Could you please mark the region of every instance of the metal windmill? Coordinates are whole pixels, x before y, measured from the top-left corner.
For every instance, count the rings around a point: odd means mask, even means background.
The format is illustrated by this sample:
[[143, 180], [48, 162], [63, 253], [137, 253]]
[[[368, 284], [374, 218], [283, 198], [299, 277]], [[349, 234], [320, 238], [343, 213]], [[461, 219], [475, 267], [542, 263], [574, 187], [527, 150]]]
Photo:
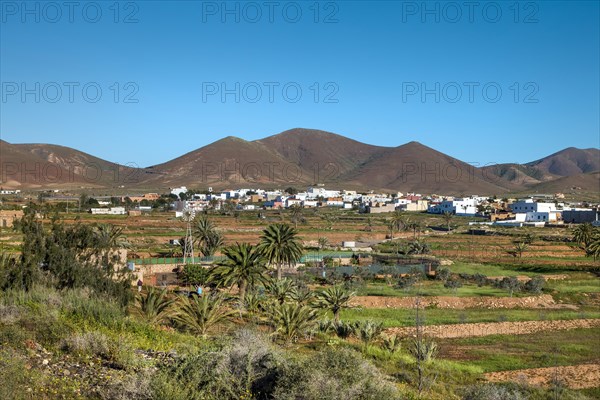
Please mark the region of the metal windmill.
[[183, 212], [182, 220], [186, 222], [187, 227], [184, 245], [183, 260], [183, 264], [193, 263], [194, 261], [193, 241], [192, 228], [192, 221], [194, 220], [195, 214], [193, 210], [189, 209], [185, 209]]

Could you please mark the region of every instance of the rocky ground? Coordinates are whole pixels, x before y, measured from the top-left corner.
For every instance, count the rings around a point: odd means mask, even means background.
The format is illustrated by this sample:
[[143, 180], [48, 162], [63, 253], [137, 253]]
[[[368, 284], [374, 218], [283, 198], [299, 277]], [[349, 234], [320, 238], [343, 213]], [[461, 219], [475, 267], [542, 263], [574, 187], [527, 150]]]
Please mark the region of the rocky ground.
[[[494, 335], [509, 335], [530, 334], [542, 331], [567, 330], [574, 329], [600, 327], [600, 319], [579, 319], [577, 320], [532, 321], [512, 322], [482, 323], [454, 324], [450, 325], [436, 325], [426, 326], [422, 328], [425, 335], [438, 338], [451, 338], [472, 337]], [[402, 336], [412, 336], [416, 334], [415, 327], [397, 327], [395, 328], [389, 328], [385, 331], [390, 334], [396, 334]]]

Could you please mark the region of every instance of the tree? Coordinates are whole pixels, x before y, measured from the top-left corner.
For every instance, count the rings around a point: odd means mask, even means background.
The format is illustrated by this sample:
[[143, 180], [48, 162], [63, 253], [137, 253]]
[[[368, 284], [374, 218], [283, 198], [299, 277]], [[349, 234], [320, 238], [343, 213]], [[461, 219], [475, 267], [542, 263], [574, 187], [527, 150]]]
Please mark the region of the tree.
[[299, 205], [295, 204], [290, 207], [290, 220], [294, 225], [295, 229], [299, 223], [305, 223], [306, 219], [303, 212], [303, 208]]
[[453, 280], [447, 280], [444, 285], [444, 287], [449, 289], [453, 290], [454, 294], [456, 294], [457, 290], [463, 286], [462, 282], [461, 281], [456, 279], [451, 279]]
[[444, 212], [442, 216], [446, 224], [447, 230], [449, 233], [451, 230], [451, 223], [454, 217], [454, 216], [452, 213], [448, 212]]
[[260, 239], [259, 249], [271, 265], [276, 265], [277, 269], [277, 279], [281, 280], [281, 269], [284, 264], [290, 265], [298, 262], [302, 256], [303, 252], [302, 244], [299, 242], [297, 230], [286, 224], [271, 224], [263, 232]]
[[413, 239], [416, 240], [417, 238], [417, 233], [420, 233], [422, 229], [422, 226], [420, 222], [416, 221], [411, 221], [407, 223], [407, 228], [412, 230], [413, 232]]
[[201, 253], [206, 257], [214, 255], [217, 250], [223, 245], [223, 237], [216, 229], [215, 225], [210, 221], [206, 215], [200, 215], [195, 218], [193, 229], [193, 235], [195, 236], [195, 240]]
[[274, 334], [284, 339], [285, 343], [289, 343], [298, 339], [303, 334], [309, 331], [313, 327], [318, 314], [312, 309], [304, 305], [288, 303], [276, 304], [269, 308], [268, 312], [269, 318], [275, 329]]
[[329, 241], [327, 237], [319, 237], [318, 240], [318, 244], [319, 250], [323, 250], [329, 243]]
[[327, 309], [331, 310], [334, 316], [334, 321], [339, 321], [339, 314], [341, 309], [347, 307], [350, 300], [354, 297], [355, 293], [347, 290], [342, 285], [336, 285], [317, 293], [316, 298], [315, 306], [319, 308]]
[[599, 257], [600, 259], [600, 233], [596, 233], [592, 238], [591, 242], [587, 245], [586, 252], [586, 256], [590, 257], [590, 256], [594, 258], [595, 262]]
[[527, 233], [523, 238], [522, 242], [528, 245], [532, 245], [536, 240], [537, 239], [535, 235], [531, 233]]
[[522, 254], [527, 250], [529, 246], [526, 243], [522, 242], [517, 242], [519, 243], [515, 243], [513, 249], [508, 253], [513, 255], [515, 257], [519, 256], [517, 257], [520, 259], [522, 258]]
[[116, 250], [121, 246], [120, 229], [109, 226], [97, 227], [80, 223], [70, 226], [64, 226], [57, 218], [53, 218], [49, 230], [45, 230], [33, 214], [28, 214], [22, 219], [21, 228], [24, 235], [21, 258], [22, 271], [19, 278], [21, 282], [17, 286], [27, 290], [38, 279], [44, 278], [44, 282], [50, 284], [59, 289], [88, 287], [98, 293], [107, 295], [116, 299], [125, 305], [131, 300], [132, 294], [130, 290], [132, 277], [131, 273], [121, 261], [119, 254]]
[[387, 228], [389, 229], [390, 233], [390, 240], [393, 241], [394, 239], [394, 233], [397, 229], [397, 225], [396, 224], [392, 219], [387, 219], [389, 220], [384, 220], [384, 222]]
[[405, 230], [409, 220], [403, 211], [394, 211], [390, 219], [393, 224], [396, 231], [400, 231]]
[[160, 291], [152, 287], [149, 287], [146, 293], [138, 295], [136, 299], [137, 307], [134, 309], [136, 314], [144, 319], [149, 323], [153, 325], [160, 325], [166, 323], [174, 314], [173, 306], [176, 300], [175, 298], [169, 299], [167, 293], [166, 289]]
[[207, 283], [209, 276], [209, 270], [201, 265], [197, 264], [187, 264], [177, 270], [178, 278], [183, 284], [199, 287], [199, 286], [203, 286]]
[[247, 288], [252, 289], [259, 282], [265, 282], [267, 273], [266, 260], [262, 253], [258, 248], [247, 243], [237, 243], [224, 249], [223, 253], [227, 259], [217, 264], [210, 274], [210, 280], [214, 282], [219, 286], [230, 286], [234, 284], [238, 286], [240, 302], [243, 304]]
[[591, 223], [585, 223], [579, 225], [573, 229], [573, 239], [583, 250], [590, 243], [594, 235], [594, 228]]
[[498, 282], [498, 286], [502, 288], [507, 290], [509, 293], [510, 297], [512, 297], [514, 292], [520, 290], [521, 286], [521, 284], [518, 279], [519, 278], [512, 276], [514, 277], [505, 277], [500, 281]]
[[235, 314], [235, 310], [229, 308], [223, 294], [212, 294], [214, 295], [194, 296], [193, 298], [183, 297], [179, 297], [179, 306], [174, 316], [175, 320], [194, 333], [204, 336], [217, 324], [229, 318]]
[[298, 192], [299, 191], [295, 188], [293, 187], [289, 187], [285, 189], [285, 192], [290, 195], [296, 195]]
[[427, 254], [431, 251], [429, 245], [425, 242], [417, 240], [414, 240], [408, 244], [408, 247], [407, 254], [413, 254], [418, 255], [423, 254]]
[[574, 229], [573, 234], [574, 232], [573, 240], [578, 244], [579, 248], [585, 252], [586, 257], [593, 257], [596, 261], [600, 256], [600, 230], [594, 227], [590, 223], [586, 223], [580, 225]]
[[321, 217], [326, 223], [327, 228], [328, 230], [332, 230], [333, 226], [338, 220], [339, 218], [333, 214], [331, 213], [324, 213]]
[[450, 277], [451, 273], [449, 269], [445, 267], [439, 267], [436, 271], [435, 278], [436, 280], [440, 280], [446, 282]]
[[523, 289], [527, 292], [538, 294], [541, 293], [543, 288], [545, 284], [545, 280], [543, 276], [538, 275], [532, 278], [524, 284]]
[[269, 282], [266, 286], [266, 290], [278, 303], [283, 304], [287, 300], [291, 298], [296, 288], [296, 286], [292, 280], [288, 278], [282, 279]]

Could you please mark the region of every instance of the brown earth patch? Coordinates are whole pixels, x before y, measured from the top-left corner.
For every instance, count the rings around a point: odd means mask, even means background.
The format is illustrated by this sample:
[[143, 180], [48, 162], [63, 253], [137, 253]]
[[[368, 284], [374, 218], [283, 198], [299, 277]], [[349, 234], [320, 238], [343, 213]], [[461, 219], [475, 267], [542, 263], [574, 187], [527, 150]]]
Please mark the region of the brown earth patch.
[[600, 362], [590, 364], [585, 364], [569, 366], [563, 366], [544, 368], [525, 369], [521, 370], [492, 372], [484, 374], [485, 378], [489, 381], [493, 382], [514, 381], [525, 381], [531, 385], [549, 386], [552, 380], [559, 379], [572, 389], [583, 389], [596, 387], [600, 387]]
[[[565, 330], [600, 327], [600, 319], [579, 319], [575, 320], [533, 321], [485, 323], [452, 324], [423, 326], [423, 335], [438, 338], [449, 338], [476, 337], [492, 335], [509, 335], [530, 334], [542, 331]], [[403, 336], [416, 336], [416, 327], [397, 327], [385, 329], [387, 333]]]
[[[421, 297], [420, 302], [421, 306], [426, 307], [433, 307], [449, 309], [466, 309], [470, 308], [489, 309], [507, 309], [518, 308], [541, 309], [577, 309], [577, 306], [566, 304], [557, 304], [550, 295], [544, 294], [539, 296], [517, 297], [459, 297], [443, 296]], [[350, 303], [351, 306], [359, 306], [367, 308], [414, 308], [415, 302], [415, 297], [373, 296], [355, 296]]]

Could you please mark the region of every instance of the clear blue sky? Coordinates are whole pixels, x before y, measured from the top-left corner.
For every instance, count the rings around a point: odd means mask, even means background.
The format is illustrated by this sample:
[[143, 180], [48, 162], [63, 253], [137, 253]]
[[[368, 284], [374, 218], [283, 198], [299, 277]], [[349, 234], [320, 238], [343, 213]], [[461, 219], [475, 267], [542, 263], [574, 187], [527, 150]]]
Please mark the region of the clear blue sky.
[[[144, 1], [120, 3], [117, 16], [113, 2], [80, 2], [76, 9], [48, 7], [44, 2], [12, 2], [2, 1], [0, 52], [2, 90], [0, 137], [12, 143], [39, 142], [67, 145], [115, 162], [134, 162], [142, 167], [163, 162], [231, 134], [251, 141], [295, 127], [324, 129], [372, 144], [394, 146], [415, 140], [468, 162], [528, 162], [570, 146], [583, 148], [600, 147], [599, 2], [520, 2], [482, 2], [471, 11], [463, 3], [429, 2], [425, 11], [421, 2], [320, 2], [317, 15], [314, 2], [280, 2], [272, 12], [262, 1], [254, 3], [230, 2], [224, 15], [221, 2], [176, 2]], [[234, 92], [239, 82], [239, 103], [232, 92], [221, 99], [221, 83]], [[96, 87], [102, 89], [102, 97], [94, 103]], [[432, 91], [422, 99], [421, 84]], [[294, 103], [298, 86], [303, 95]], [[269, 98], [269, 84], [273, 89], [272, 103]], [[495, 102], [497, 87], [503, 92]], [[287, 100], [281, 89], [287, 84]], [[69, 98], [69, 86], [73, 89], [72, 103]], [[87, 83], [87, 98], [81, 91]]]

